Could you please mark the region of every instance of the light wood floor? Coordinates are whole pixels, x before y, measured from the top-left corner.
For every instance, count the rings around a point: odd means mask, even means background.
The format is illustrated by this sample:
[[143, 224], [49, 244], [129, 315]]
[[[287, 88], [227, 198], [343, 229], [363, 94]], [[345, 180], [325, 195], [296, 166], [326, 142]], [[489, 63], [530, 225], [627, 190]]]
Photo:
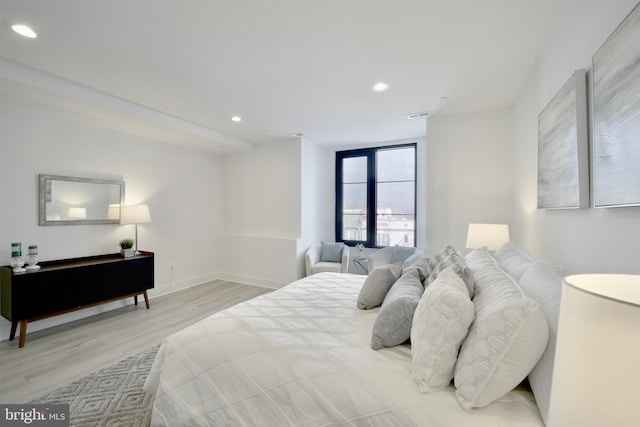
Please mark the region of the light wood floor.
[[110, 365], [119, 360], [159, 343], [166, 337], [216, 312], [240, 302], [271, 291], [270, 289], [217, 280], [199, 286], [151, 299], [150, 310], [146, 310], [143, 299], [137, 306], [131, 305], [62, 325], [31, 333], [27, 331], [25, 347], [18, 349], [18, 337], [12, 341], [0, 341], [0, 403], [25, 403], [68, 382]]

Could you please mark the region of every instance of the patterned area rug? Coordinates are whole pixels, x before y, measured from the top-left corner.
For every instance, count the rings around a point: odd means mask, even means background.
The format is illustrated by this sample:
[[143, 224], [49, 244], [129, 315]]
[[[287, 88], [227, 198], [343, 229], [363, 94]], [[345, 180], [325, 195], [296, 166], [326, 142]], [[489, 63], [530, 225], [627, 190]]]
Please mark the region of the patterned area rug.
[[150, 425], [152, 406], [152, 397], [143, 392], [143, 386], [160, 345], [150, 348], [138, 354], [124, 359], [109, 367], [96, 372], [46, 394], [31, 403], [70, 404], [70, 426], [91, 426], [146, 426]]

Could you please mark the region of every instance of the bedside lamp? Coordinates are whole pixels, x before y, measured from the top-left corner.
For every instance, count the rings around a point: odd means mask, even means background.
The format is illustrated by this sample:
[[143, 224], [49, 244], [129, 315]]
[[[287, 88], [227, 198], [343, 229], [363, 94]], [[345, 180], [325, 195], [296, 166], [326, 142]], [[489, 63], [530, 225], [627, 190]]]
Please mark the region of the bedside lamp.
[[568, 427], [635, 426], [640, 419], [640, 406], [637, 401], [640, 391], [640, 275], [604, 274], [582, 274], [568, 276], [563, 280], [559, 314], [559, 321], [548, 420], [548, 427]]
[[143, 204], [137, 205], [122, 206], [120, 214], [120, 224], [135, 224], [135, 254], [137, 255], [140, 253], [138, 249], [138, 232], [137, 225], [141, 223], [146, 223], [151, 222], [151, 218], [149, 209], [147, 204]]
[[508, 225], [504, 224], [469, 224], [466, 245], [466, 249], [476, 249], [482, 247], [487, 247], [488, 250], [493, 251], [497, 250], [500, 246], [509, 241], [509, 232]]

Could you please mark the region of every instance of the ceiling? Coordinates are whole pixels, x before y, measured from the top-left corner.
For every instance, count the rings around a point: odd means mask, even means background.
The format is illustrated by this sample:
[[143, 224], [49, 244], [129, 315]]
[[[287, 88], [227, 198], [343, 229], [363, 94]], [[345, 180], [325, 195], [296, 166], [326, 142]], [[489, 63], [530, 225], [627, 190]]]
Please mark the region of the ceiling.
[[[6, 102], [87, 117], [105, 126], [169, 142], [219, 152], [232, 152], [300, 133], [312, 141], [328, 146], [345, 146], [425, 136], [426, 119], [406, 119], [409, 113], [428, 112], [433, 116], [503, 107], [511, 105], [557, 19], [568, 9], [564, 0], [369, 0], [238, 0], [234, 1], [148, 0], [89, 1], [85, 0], [0, 0], [0, 95]], [[37, 39], [24, 38], [10, 31], [11, 23], [27, 23], [39, 34]], [[374, 93], [370, 87], [380, 80], [391, 84], [388, 92]], [[230, 120], [235, 114], [243, 118], [239, 124]]]

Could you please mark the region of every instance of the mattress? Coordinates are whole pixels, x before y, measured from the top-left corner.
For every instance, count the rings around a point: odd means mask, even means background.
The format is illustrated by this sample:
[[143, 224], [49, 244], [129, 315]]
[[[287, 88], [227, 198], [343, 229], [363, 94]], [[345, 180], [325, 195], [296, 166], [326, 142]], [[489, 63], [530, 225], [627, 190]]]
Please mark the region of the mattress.
[[361, 310], [355, 306], [365, 276], [337, 273], [320, 273], [292, 283], [286, 287], [239, 304], [209, 317], [167, 338], [163, 343], [145, 385], [145, 390], [154, 395], [152, 426], [232, 425], [245, 426], [463, 426], [484, 427], [544, 426], [531, 391], [517, 389], [487, 406], [466, 411], [456, 401], [453, 385], [442, 391], [420, 394], [411, 376], [411, 350], [408, 344], [374, 351], [370, 347], [372, 328], [379, 309]]

